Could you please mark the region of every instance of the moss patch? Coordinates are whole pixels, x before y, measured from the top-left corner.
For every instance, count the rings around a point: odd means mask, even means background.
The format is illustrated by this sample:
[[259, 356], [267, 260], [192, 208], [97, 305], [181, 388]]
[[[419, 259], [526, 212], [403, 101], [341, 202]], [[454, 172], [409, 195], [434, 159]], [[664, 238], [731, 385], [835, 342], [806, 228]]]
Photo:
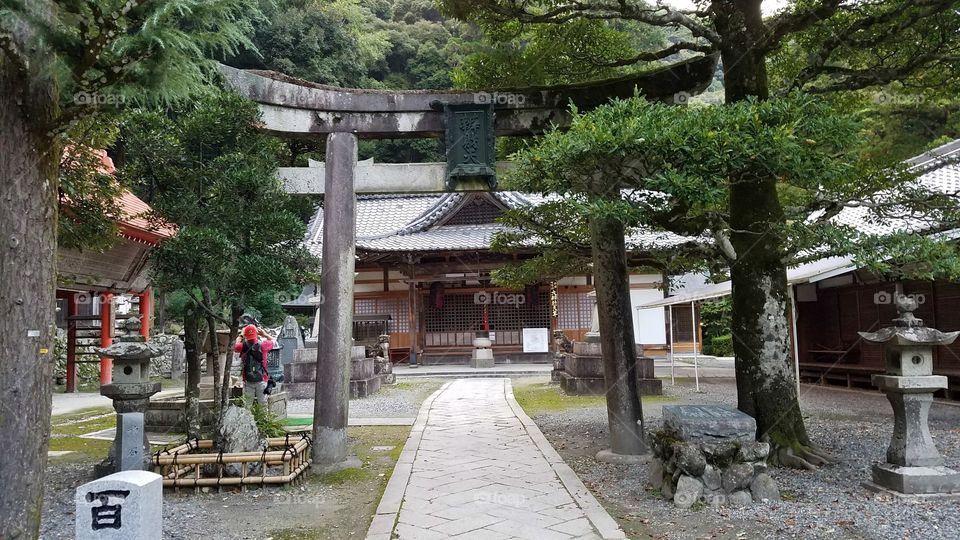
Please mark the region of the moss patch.
[[110, 441], [95, 439], [86, 439], [78, 437], [65, 437], [63, 438], [55, 438], [50, 440], [49, 450], [54, 451], [70, 451], [75, 452], [80, 455], [69, 455], [63, 457], [68, 457], [72, 460], [87, 460], [85, 459], [100, 460], [106, 458], [112, 442]]
[[[567, 395], [557, 386], [544, 383], [519, 383], [514, 386], [514, 395], [517, 401], [527, 414], [532, 417], [545, 413], [556, 412], [575, 408], [606, 407], [605, 396], [579, 396]], [[641, 400], [643, 404], [675, 401], [676, 398], [669, 396], [642, 396]]]
[[67, 436], [76, 436], [116, 427], [116, 416], [111, 414], [97, 418], [94, 418], [90, 420], [73, 423], [56, 425], [51, 428], [51, 435], [53, 438]]
[[64, 424], [80, 422], [94, 416], [100, 416], [106, 414], [111, 414], [115, 411], [110, 407], [91, 407], [78, 410], [70, 413], [53, 416], [51, 418], [51, 425], [56, 426]]

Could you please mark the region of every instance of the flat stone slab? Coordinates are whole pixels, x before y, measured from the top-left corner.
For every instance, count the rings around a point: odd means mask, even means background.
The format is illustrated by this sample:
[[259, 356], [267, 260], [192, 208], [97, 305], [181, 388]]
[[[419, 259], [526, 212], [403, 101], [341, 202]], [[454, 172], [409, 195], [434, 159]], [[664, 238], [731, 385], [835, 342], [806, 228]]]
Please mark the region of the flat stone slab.
[[873, 483], [881, 487], [907, 495], [950, 494], [960, 495], [960, 472], [943, 466], [923, 467], [906, 467], [885, 463], [874, 465], [872, 472]]
[[680, 439], [690, 441], [707, 441], [732, 439], [744, 441], [751, 441], [756, 439], [756, 423], [754, 418], [732, 407], [720, 405], [664, 405], [663, 410], [664, 429]]

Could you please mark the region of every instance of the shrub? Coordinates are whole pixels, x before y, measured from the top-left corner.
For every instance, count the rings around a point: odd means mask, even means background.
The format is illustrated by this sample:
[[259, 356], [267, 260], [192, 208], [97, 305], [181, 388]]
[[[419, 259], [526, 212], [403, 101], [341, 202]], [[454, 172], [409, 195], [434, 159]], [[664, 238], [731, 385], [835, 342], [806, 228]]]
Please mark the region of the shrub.
[[729, 334], [716, 336], [711, 339], [711, 353], [715, 356], [733, 356], [732, 336]]
[[251, 412], [255, 420], [260, 435], [265, 438], [280, 437], [285, 436], [284, 422], [281, 418], [272, 412], [268, 407], [256, 403], [251, 406]]

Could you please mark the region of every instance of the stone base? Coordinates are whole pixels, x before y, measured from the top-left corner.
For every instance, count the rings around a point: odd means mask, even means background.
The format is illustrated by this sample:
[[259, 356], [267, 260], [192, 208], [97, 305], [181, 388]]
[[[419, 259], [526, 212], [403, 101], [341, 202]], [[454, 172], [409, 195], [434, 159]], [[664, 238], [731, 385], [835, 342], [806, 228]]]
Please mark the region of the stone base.
[[315, 399], [315, 391], [316, 387], [314, 382], [301, 382], [299, 383], [285, 383], [284, 388], [286, 393], [290, 395], [291, 398], [296, 399]]
[[663, 381], [656, 379], [638, 379], [638, 391], [640, 396], [663, 395]]
[[495, 361], [491, 354], [490, 358], [478, 357], [475, 354], [470, 361], [470, 366], [473, 368], [493, 368], [495, 365]]
[[[576, 377], [567, 372], [557, 372], [555, 382], [558, 382], [562, 390], [569, 395], [605, 395], [605, 379], [602, 377]], [[662, 381], [657, 379], [637, 379], [639, 396], [662, 395], [663, 393]]]
[[559, 382], [561, 388], [567, 395], [605, 395], [605, 381], [603, 377], [576, 377], [566, 372], [561, 372]]
[[381, 378], [378, 374], [367, 379], [350, 380], [350, 395], [351, 399], [354, 399], [367, 397], [379, 391], [381, 384]]
[[356, 456], [349, 456], [342, 461], [335, 463], [324, 465], [319, 464], [318, 462], [313, 462], [310, 467], [311, 473], [322, 475], [328, 474], [351, 468], [361, 468], [363, 465], [362, 461]]
[[559, 384], [562, 378], [564, 371], [562, 370], [555, 369], [551, 371], [551, 381], [550, 379], [551, 384]]
[[[185, 409], [185, 398], [181, 397], [174, 399], [157, 399], [150, 402], [144, 415], [145, 419], [145, 430], [151, 432], [176, 432], [185, 430], [183, 414]], [[274, 392], [268, 396], [268, 407], [273, 413], [282, 418], [287, 417], [287, 400], [291, 398], [308, 397], [313, 398], [313, 386], [310, 382], [310, 396], [300, 396], [290, 393], [288, 385], [284, 385], [285, 392]], [[201, 429], [209, 431], [214, 429], [217, 420], [214, 414], [213, 400], [200, 400]]]
[[652, 457], [650, 454], [646, 454], [628, 455], [615, 453], [609, 449], [598, 451], [595, 457], [599, 461], [606, 463], [626, 465], [630, 465], [641, 464], [649, 462]]
[[392, 373], [382, 373], [378, 375], [381, 379], [381, 384], [386, 384], [388, 385], [396, 383], [396, 374]]
[[932, 494], [960, 494], [960, 472], [943, 466], [923, 467], [906, 467], [885, 463], [873, 465], [872, 474], [873, 483], [881, 487], [907, 495]]

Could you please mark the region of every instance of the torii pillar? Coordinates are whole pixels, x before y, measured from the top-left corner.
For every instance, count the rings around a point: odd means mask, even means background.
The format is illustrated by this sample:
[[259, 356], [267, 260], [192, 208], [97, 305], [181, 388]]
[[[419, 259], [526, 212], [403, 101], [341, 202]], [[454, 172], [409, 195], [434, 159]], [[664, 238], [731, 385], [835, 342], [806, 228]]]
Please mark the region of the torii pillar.
[[321, 468], [334, 468], [347, 460], [347, 434], [350, 372], [348, 361], [352, 346], [353, 292], [355, 264], [355, 207], [354, 176], [358, 153], [358, 139], [353, 133], [332, 133], [327, 136], [324, 187], [322, 264], [321, 283], [322, 300], [319, 307], [319, 320], [320, 324], [315, 391], [314, 426], [312, 460]]

